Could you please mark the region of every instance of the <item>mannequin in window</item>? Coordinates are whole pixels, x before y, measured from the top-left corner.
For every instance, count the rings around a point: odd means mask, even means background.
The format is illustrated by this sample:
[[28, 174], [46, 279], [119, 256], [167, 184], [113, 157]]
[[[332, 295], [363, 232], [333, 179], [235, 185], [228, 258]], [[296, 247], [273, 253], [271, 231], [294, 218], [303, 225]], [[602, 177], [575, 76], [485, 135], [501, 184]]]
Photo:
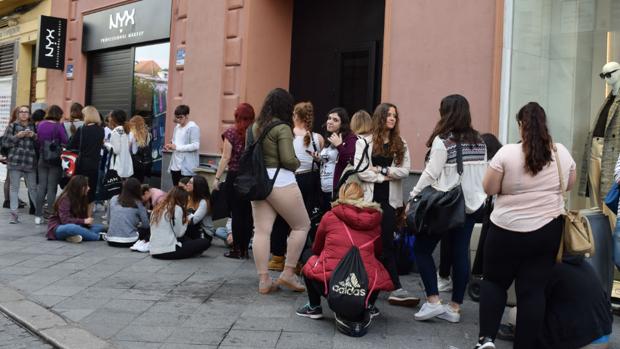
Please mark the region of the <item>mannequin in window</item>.
[[620, 65], [616, 62], [609, 62], [603, 66], [600, 76], [611, 88], [611, 92], [604, 101], [598, 112], [597, 117], [587, 137], [579, 180], [579, 196], [589, 196], [591, 205], [604, 209], [602, 201], [614, 182], [614, 169], [620, 150], [620, 100], [618, 93], [620, 86]]

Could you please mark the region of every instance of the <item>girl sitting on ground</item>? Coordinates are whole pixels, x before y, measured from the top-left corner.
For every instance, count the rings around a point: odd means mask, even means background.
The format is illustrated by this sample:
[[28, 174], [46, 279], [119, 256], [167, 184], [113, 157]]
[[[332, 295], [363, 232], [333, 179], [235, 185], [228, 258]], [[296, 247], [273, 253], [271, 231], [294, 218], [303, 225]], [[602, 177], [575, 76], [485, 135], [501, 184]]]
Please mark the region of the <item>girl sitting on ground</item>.
[[87, 177], [80, 175], [74, 175], [67, 184], [53, 206], [52, 216], [48, 220], [47, 240], [64, 240], [75, 243], [79, 243], [83, 240], [90, 241], [96, 241], [100, 239], [100, 233], [105, 230], [103, 225], [94, 223], [94, 219], [88, 215], [88, 208], [89, 202], [88, 197], [89, 187]]
[[142, 194], [140, 182], [134, 178], [128, 178], [123, 184], [122, 189], [120, 194], [115, 196], [110, 200], [108, 208], [109, 227], [106, 236], [106, 240], [110, 246], [117, 247], [130, 247], [135, 244], [140, 240], [145, 240], [145, 236], [149, 235], [149, 220], [146, 209], [142, 203]]
[[151, 187], [147, 184], [143, 184], [141, 187], [142, 193], [142, 202], [147, 211], [151, 211], [156, 205], [164, 199], [167, 194], [166, 192], [160, 189]]
[[187, 229], [185, 236], [188, 239], [198, 239], [203, 237], [208, 239], [212, 239], [212, 233], [210, 234], [207, 232], [213, 232], [213, 223], [209, 211], [210, 193], [208, 183], [204, 177], [197, 175], [191, 178], [186, 185], [186, 190], [189, 194], [188, 203], [188, 210], [190, 214]]
[[177, 241], [185, 234], [189, 218], [186, 210], [189, 195], [186, 191], [175, 186], [168, 194], [165, 199], [154, 208], [151, 215], [150, 253], [152, 257], [160, 259], [182, 259], [200, 255], [210, 246], [211, 242], [205, 239], [189, 240], [182, 242]]

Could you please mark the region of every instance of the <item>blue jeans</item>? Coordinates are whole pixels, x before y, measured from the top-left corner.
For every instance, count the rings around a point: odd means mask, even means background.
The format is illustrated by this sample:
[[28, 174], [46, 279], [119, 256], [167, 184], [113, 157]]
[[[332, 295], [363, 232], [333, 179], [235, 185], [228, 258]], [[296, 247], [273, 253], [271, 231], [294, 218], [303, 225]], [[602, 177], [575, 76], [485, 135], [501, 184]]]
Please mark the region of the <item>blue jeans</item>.
[[100, 224], [93, 224], [89, 227], [85, 227], [80, 225], [74, 224], [63, 224], [65, 225], [60, 225], [56, 228], [55, 235], [57, 240], [63, 240], [70, 236], [79, 235], [86, 241], [99, 241], [99, 233], [105, 230], [104, 226]]
[[616, 226], [616, 227], [613, 234], [613, 259], [615, 264], [617, 268], [620, 268], [620, 214], [617, 219]]
[[417, 235], [414, 245], [414, 253], [419, 272], [423, 282], [427, 296], [438, 295], [436, 268], [434, 260], [432, 255], [438, 243], [443, 239], [450, 239], [452, 246], [451, 254], [452, 264], [452, 278], [453, 284], [452, 301], [458, 304], [462, 304], [468, 281], [470, 269], [469, 254], [470, 239], [475, 222], [475, 214], [467, 214], [465, 223], [463, 227], [446, 232], [443, 236], [435, 235]]

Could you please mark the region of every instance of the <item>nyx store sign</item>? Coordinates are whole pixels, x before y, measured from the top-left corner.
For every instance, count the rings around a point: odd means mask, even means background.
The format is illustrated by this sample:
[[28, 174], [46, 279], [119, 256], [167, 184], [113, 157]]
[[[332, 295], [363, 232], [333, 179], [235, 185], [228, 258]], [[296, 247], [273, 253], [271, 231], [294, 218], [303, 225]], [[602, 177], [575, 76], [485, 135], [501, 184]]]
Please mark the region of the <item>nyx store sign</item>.
[[85, 52], [135, 44], [145, 42], [167, 39], [170, 35], [171, 0], [142, 0], [84, 16], [83, 23], [83, 41], [82, 50]]
[[62, 18], [45, 16], [41, 16], [40, 21], [39, 34], [37, 46], [37, 67], [52, 69], [63, 70], [65, 57], [66, 34], [67, 20]]

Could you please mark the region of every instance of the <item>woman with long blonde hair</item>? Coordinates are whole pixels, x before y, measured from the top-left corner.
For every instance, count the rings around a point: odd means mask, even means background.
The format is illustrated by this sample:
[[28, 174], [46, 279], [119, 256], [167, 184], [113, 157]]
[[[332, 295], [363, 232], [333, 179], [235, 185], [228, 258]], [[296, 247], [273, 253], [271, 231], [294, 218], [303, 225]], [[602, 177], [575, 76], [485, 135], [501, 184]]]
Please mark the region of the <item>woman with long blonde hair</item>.
[[140, 182], [144, 182], [144, 178], [150, 175], [150, 168], [152, 164], [152, 159], [150, 143], [151, 139], [151, 135], [143, 117], [135, 114], [129, 121], [129, 143], [133, 166], [134, 173], [132, 177], [137, 178]]

